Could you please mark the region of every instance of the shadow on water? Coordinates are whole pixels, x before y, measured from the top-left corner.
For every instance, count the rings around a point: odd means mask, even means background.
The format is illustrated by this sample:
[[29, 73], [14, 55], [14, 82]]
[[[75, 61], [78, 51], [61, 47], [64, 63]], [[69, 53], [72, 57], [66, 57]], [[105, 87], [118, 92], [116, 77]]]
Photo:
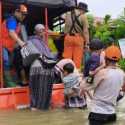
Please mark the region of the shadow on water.
[[[27, 109], [28, 110], [7, 111], [0, 111], [0, 125], [88, 125], [88, 119], [87, 121], [88, 114], [88, 110], [86, 109], [83, 110], [79, 109], [70, 109], [66, 110], [62, 109], [52, 109], [48, 111], [40, 111], [34, 112]], [[118, 105], [118, 110], [117, 108], [118, 114], [118, 118], [117, 122], [113, 124], [113, 123], [109, 125], [125, 125], [125, 99], [121, 102], [119, 103], [122, 103]]]

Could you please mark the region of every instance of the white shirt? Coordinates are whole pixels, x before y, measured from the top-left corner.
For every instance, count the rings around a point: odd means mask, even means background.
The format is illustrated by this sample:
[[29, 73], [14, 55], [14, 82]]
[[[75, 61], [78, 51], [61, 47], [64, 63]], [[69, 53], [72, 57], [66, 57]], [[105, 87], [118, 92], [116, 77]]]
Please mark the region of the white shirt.
[[115, 113], [116, 100], [117, 98], [122, 85], [123, 85], [125, 79], [125, 75], [123, 71], [122, 70], [117, 68], [107, 67], [107, 68], [100, 71], [96, 74], [94, 80], [94, 84], [97, 84], [96, 88], [94, 92], [93, 99], [92, 98], [91, 112], [103, 114], [111, 114]]
[[108, 67], [108, 68], [105, 69], [101, 72], [96, 75], [95, 78], [94, 82], [98, 83], [100, 80], [100, 84], [98, 84], [96, 89], [95, 90], [92, 102], [92, 105], [91, 112], [99, 113], [104, 114], [111, 114], [115, 113], [116, 100], [117, 98], [122, 85], [123, 85], [125, 79], [125, 75], [123, 71], [121, 69]]

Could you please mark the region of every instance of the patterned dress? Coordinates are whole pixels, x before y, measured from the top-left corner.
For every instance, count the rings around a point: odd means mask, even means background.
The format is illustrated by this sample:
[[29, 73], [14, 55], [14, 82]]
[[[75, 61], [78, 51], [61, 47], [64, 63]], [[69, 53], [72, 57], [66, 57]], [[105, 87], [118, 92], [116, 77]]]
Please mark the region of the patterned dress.
[[40, 55], [44, 55], [50, 58], [54, 58], [54, 57], [51, 53], [49, 49], [45, 43], [42, 39], [36, 36], [33, 36], [27, 41], [27, 45], [22, 48], [21, 51], [22, 56], [25, 61], [23, 62], [31, 65], [30, 72], [30, 87], [31, 103], [31, 107], [32, 107], [40, 109], [44, 109], [45, 110], [49, 108], [51, 96], [53, 83], [55, 82], [55, 73], [54, 68], [45, 68], [41, 62], [42, 61], [38, 60], [38, 57], [40, 57]]

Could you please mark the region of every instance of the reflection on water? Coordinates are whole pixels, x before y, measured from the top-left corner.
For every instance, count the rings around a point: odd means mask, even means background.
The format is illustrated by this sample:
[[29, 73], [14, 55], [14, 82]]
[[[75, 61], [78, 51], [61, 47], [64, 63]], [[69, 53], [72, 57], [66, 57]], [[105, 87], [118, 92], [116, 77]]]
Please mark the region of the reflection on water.
[[[87, 121], [87, 117], [88, 113], [87, 110], [74, 109], [68, 110], [61, 110], [60, 109], [56, 110], [47, 111], [41, 112], [43, 111], [32, 112], [28, 110], [14, 111], [1, 111], [0, 116], [0, 125], [88, 125]], [[125, 125], [123, 120], [120, 120], [118, 118], [118, 122], [115, 124], [113, 125]], [[122, 119], [124, 117], [125, 119], [125, 114], [123, 117], [122, 115], [120, 116], [119, 114], [119, 118]]]
[[83, 119], [87, 119], [87, 114], [85, 113], [86, 111], [78, 109], [65, 110], [57, 109], [59, 110], [55, 109], [57, 110], [53, 109], [55, 110], [46, 111], [42, 111], [32, 112], [28, 110], [14, 111], [1, 111], [0, 116], [0, 125], [84, 125], [82, 124], [86, 122], [84, 121], [88, 121]]
[[[52, 109], [48, 111], [41, 111], [33, 112], [27, 109], [28, 110], [12, 111], [0, 111], [0, 125], [88, 125], [87, 116], [88, 118], [88, 110], [86, 109], [83, 110], [79, 109], [72, 109], [68, 110], [58, 109]], [[125, 125], [125, 108], [124, 104], [125, 104], [123, 100], [120, 105], [118, 107], [118, 118], [117, 123], [110, 125]]]

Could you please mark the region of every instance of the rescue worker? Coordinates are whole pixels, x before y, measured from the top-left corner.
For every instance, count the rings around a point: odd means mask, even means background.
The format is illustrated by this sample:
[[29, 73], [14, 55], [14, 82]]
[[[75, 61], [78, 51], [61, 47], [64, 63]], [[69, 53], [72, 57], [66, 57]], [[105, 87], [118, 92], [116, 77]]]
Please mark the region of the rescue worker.
[[91, 110], [89, 114], [89, 125], [102, 125], [106, 124], [107, 125], [109, 123], [113, 125], [114, 124], [111, 122], [115, 122], [117, 119], [116, 105], [116, 101], [120, 91], [121, 87], [125, 85], [125, 73], [117, 66], [117, 62], [120, 60], [121, 56], [121, 52], [118, 46], [113, 45], [108, 47], [107, 47], [105, 51], [105, 55], [106, 65], [104, 69], [102, 69], [98, 72], [96, 74], [94, 77], [94, 80], [93, 85], [89, 85], [85, 83], [84, 85], [82, 84], [80, 85], [83, 85], [82, 90], [83, 92], [94, 89], [94, 92], [91, 104]]
[[63, 56], [64, 58], [68, 58], [72, 59], [75, 63], [77, 68], [80, 69], [84, 50], [85, 45], [86, 46], [88, 46], [89, 42], [89, 40], [88, 21], [86, 16], [85, 13], [88, 12], [88, 5], [85, 3], [80, 2], [78, 6], [79, 7], [73, 7], [73, 9], [71, 11], [66, 13], [65, 18], [65, 31], [66, 35], [64, 41], [64, 51]]
[[[4, 52], [8, 53], [8, 60], [4, 60], [6, 59], [3, 57], [4, 59], [3, 58], [4, 62], [5, 78], [6, 81], [6, 76], [10, 77], [9, 78], [9, 79], [7, 78], [8, 83], [9, 81], [12, 82], [11, 74], [10, 72], [10, 68], [11, 64], [10, 63], [10, 59], [15, 47], [16, 43], [17, 42], [21, 44], [25, 42], [21, 39], [21, 38], [19, 34], [21, 33], [21, 25], [24, 20], [26, 16], [28, 11], [26, 6], [22, 4], [18, 6], [17, 7], [12, 15], [9, 15], [8, 18], [3, 21], [2, 28], [2, 42], [4, 50], [3, 53], [3, 55], [4, 57]], [[17, 86], [13, 84], [15, 83], [10, 83], [10, 84], [6, 86], [10, 87]]]
[[23, 43], [23, 42], [19, 36], [20, 31], [21, 33], [20, 28], [20, 23], [23, 22], [26, 16], [28, 11], [26, 6], [22, 4], [18, 6], [15, 11], [13, 15], [9, 16], [3, 23], [2, 28], [2, 35], [3, 47], [6, 48], [11, 52], [13, 51], [16, 41], [20, 42], [18, 43]]

